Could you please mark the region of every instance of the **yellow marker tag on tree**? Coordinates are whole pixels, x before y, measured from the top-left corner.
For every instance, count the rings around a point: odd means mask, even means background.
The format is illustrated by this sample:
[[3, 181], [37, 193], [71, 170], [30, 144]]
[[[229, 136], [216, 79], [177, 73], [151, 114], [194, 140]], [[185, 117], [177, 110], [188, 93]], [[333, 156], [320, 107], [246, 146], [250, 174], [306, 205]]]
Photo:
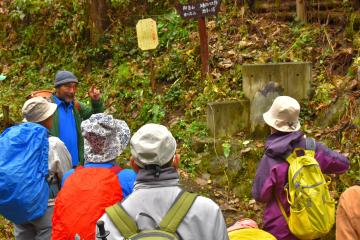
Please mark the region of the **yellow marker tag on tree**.
[[139, 20], [136, 26], [138, 45], [140, 49], [145, 50], [155, 49], [158, 45], [159, 44], [158, 39], [157, 28], [156, 21], [150, 18], [146, 19]]

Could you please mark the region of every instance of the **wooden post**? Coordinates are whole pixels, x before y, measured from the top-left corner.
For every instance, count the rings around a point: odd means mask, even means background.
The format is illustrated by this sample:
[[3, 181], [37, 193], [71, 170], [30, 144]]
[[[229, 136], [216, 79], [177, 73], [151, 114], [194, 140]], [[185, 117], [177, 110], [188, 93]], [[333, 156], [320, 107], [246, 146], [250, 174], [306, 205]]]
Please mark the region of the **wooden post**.
[[[136, 25], [136, 29], [138, 41], [138, 47], [144, 51], [154, 49], [158, 46], [159, 43], [158, 38], [156, 21], [150, 18], [146, 18], [148, 19], [143, 19], [138, 21]], [[148, 53], [150, 54], [149, 59], [150, 82], [152, 91], [155, 91], [156, 84], [155, 79], [155, 68], [152, 53]]]
[[149, 62], [150, 68], [150, 78], [151, 88], [154, 93], [156, 87], [155, 74], [155, 67], [151, 53], [150, 54]]
[[203, 2], [197, 1], [194, 3], [190, 3], [182, 5], [177, 3], [176, 8], [181, 16], [186, 19], [195, 18], [198, 20], [198, 28], [200, 40], [201, 67], [201, 76], [203, 80], [209, 72], [209, 58], [208, 41], [206, 27], [206, 16], [216, 15], [220, 8], [221, 0], [204, 0]]
[[206, 21], [205, 17], [200, 17], [198, 20], [198, 24], [200, 40], [200, 44], [201, 62], [201, 75], [203, 79], [204, 79], [209, 71], [209, 65], [208, 61], [209, 57], [208, 44], [207, 34], [206, 27]]
[[296, 10], [298, 19], [302, 22], [306, 23], [307, 21], [306, 3], [306, 0], [296, 0]]

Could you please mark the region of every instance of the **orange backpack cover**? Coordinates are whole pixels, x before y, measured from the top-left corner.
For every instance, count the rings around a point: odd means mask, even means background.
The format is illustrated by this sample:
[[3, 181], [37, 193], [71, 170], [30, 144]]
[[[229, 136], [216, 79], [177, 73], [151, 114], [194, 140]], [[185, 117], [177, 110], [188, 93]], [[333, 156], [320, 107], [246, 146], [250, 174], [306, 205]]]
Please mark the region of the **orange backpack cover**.
[[[44, 98], [50, 102], [53, 102], [52, 98], [53, 92], [52, 90], [38, 90], [30, 93], [26, 98], [27, 100], [32, 98], [40, 96]], [[74, 105], [77, 110], [80, 111], [81, 107], [78, 101], [74, 97]]]
[[78, 167], [73, 174], [70, 175], [56, 198], [54, 212], [52, 222], [52, 240], [73, 240], [77, 234], [81, 240], [95, 239], [96, 222], [104, 213], [106, 208], [122, 200], [123, 196], [121, 187], [116, 173], [122, 169], [118, 167], [112, 168], [88, 168]]

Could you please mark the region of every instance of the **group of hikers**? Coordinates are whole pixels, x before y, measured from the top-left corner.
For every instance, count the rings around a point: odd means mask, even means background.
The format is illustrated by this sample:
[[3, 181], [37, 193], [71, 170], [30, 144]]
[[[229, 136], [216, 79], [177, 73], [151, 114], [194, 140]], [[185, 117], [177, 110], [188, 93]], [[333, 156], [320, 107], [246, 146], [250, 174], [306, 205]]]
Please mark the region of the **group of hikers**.
[[[317, 239], [327, 234], [335, 224], [335, 202], [328, 190], [329, 181], [326, 175], [336, 175], [344, 173], [349, 167], [349, 160], [343, 155], [333, 151], [311, 138], [307, 138], [300, 129], [300, 104], [290, 96], [278, 96], [273, 102], [269, 110], [263, 114], [264, 121], [272, 131], [266, 142], [265, 152], [259, 164], [253, 184], [253, 198], [265, 205], [262, 231], [252, 219], [242, 219], [227, 228], [221, 209], [215, 202], [208, 198], [185, 191], [180, 187], [178, 169], [180, 161], [176, 141], [171, 132], [164, 125], [148, 123], [138, 129], [132, 136], [126, 122], [103, 112], [103, 105], [100, 91], [94, 87], [89, 89], [90, 106], [78, 101], [75, 96], [79, 82], [76, 76], [68, 71], [60, 71], [56, 74], [54, 84], [55, 90], [50, 96], [31, 96], [22, 107], [24, 122], [7, 129], [0, 135], [0, 146], [2, 153], [0, 160], [0, 214], [14, 223], [14, 235], [16, 240], [81, 239], [192, 239], [213, 240], [230, 239], [278, 239], [282, 240], [303, 239]], [[360, 208], [357, 200], [360, 196], [360, 186], [352, 186], [341, 195], [336, 215], [336, 239], [360, 239]], [[133, 169], [123, 169], [117, 165], [116, 159], [130, 143], [130, 165]]]

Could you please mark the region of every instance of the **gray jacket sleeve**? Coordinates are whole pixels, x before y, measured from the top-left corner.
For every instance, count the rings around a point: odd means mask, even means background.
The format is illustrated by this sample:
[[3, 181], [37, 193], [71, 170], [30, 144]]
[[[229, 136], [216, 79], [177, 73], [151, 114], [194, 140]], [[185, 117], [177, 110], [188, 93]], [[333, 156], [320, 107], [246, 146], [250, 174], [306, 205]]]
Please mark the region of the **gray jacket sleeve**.
[[49, 171], [50, 171], [57, 174], [57, 175], [60, 179], [59, 178], [60, 183], [65, 172], [69, 171], [72, 167], [72, 161], [71, 156], [68, 150], [63, 142], [57, 137], [55, 137], [51, 136], [50, 138], [49, 136], [49, 152], [48, 163]]

